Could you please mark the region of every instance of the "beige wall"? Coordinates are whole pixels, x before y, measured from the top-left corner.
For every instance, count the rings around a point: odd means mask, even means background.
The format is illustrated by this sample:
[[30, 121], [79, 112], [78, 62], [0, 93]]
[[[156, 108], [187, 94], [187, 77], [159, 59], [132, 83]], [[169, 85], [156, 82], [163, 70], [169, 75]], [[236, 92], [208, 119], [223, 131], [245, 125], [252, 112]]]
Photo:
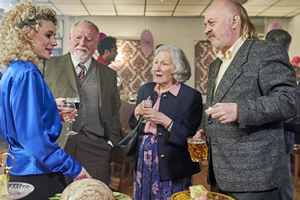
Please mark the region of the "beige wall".
[[[63, 30], [64, 34], [63, 51], [65, 54], [68, 50], [68, 36], [71, 26], [76, 22], [83, 19], [89, 20], [95, 23], [99, 28], [101, 32], [118, 38], [119, 39], [139, 39], [143, 30], [147, 28], [151, 30], [154, 40], [154, 45], [161, 44], [159, 43], [176, 45], [183, 49], [192, 67], [192, 78], [186, 83], [192, 87], [194, 87], [194, 47], [198, 40], [206, 40], [206, 37], [204, 33], [204, 25], [203, 18], [193, 18], [161, 17], [64, 17], [64, 26]], [[277, 22], [281, 24], [283, 28], [290, 32], [293, 38], [290, 50], [290, 58], [296, 55], [300, 55], [300, 36], [299, 38], [300, 30], [300, 15], [293, 18], [254, 18], [252, 23], [265, 24], [265, 33], [269, 24], [273, 22]]]
[[[161, 44], [159, 43], [176, 45], [183, 49], [191, 65], [192, 69], [192, 76], [188, 82], [187, 80], [187, 84], [194, 88], [194, 47], [198, 40], [206, 40], [205, 34], [203, 33], [204, 27], [203, 18], [190, 18], [152, 17], [153, 18], [145, 17], [76, 17], [71, 21], [78, 21], [82, 19], [86, 19], [92, 21], [99, 27], [100, 31], [105, 33], [105, 34], [113, 36], [119, 39], [140, 39], [141, 34], [144, 29], [148, 28], [151, 32], [153, 36], [154, 40], [154, 45]], [[73, 23], [65, 23], [66, 29], [68, 33]], [[67, 52], [68, 48], [67, 46], [64, 46], [64, 53]], [[67, 44], [67, 40], [65, 40], [64, 44]], [[70, 17], [69, 19], [66, 21], [70, 21]]]
[[287, 31], [291, 34], [292, 38], [292, 41], [289, 52], [290, 58], [291, 59], [295, 56], [300, 56], [300, 15], [297, 15], [289, 20], [288, 27]]

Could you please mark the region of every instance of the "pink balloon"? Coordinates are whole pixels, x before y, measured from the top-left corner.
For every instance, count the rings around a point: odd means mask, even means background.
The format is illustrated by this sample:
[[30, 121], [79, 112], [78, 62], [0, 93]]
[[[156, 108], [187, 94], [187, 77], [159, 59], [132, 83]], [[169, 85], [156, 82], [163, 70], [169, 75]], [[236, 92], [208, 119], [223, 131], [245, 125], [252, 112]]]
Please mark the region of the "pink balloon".
[[268, 27], [268, 32], [272, 30], [279, 29], [283, 29], [281, 25], [279, 23], [275, 22], [273, 23], [271, 23]]
[[100, 32], [99, 35], [98, 41], [99, 41], [107, 36], [106, 35], [106, 34], [102, 32]]

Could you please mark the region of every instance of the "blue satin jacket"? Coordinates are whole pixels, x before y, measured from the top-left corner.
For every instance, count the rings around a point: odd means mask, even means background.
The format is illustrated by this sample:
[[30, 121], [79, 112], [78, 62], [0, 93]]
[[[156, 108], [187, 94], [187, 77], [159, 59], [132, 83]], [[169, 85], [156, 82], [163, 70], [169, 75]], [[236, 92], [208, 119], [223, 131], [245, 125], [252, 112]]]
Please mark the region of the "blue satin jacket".
[[[55, 172], [61, 172], [74, 178], [80, 173], [82, 166], [72, 157], [64, 152], [58, 145], [56, 141], [62, 129], [62, 125], [55, 100], [51, 92], [38, 69], [34, 64], [19, 60], [17, 61], [12, 61], [4, 74], [0, 83], [0, 133], [9, 145], [9, 152], [14, 156], [15, 164], [9, 172], [14, 175], [45, 174]], [[6, 165], [11, 166], [12, 160], [8, 157]]]

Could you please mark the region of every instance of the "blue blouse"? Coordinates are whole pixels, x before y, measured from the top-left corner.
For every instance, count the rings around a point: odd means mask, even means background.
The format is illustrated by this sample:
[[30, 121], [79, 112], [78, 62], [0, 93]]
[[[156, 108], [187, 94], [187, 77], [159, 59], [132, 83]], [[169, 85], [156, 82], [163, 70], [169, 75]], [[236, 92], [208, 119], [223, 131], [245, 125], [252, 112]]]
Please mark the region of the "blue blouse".
[[[34, 64], [19, 60], [17, 61], [12, 61], [4, 74], [0, 83], [0, 133], [9, 145], [9, 151], [14, 157], [15, 161], [15, 165], [9, 172], [14, 175], [45, 174], [55, 172], [61, 172], [65, 175], [69, 175], [73, 178], [77, 177], [83, 167], [72, 157], [64, 152], [58, 145], [56, 141], [61, 131], [62, 127], [61, 121], [55, 100], [51, 92], [38, 69]], [[12, 160], [8, 157], [6, 165], [11, 166]]]

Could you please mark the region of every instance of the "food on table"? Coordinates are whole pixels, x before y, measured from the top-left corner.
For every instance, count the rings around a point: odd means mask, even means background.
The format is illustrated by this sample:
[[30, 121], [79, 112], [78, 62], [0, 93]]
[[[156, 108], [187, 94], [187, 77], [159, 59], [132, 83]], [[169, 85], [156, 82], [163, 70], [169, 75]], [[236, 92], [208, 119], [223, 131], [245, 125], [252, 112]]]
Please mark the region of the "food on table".
[[59, 194], [55, 194], [55, 197], [50, 197], [49, 200], [60, 200], [61, 194], [62, 193], [57, 193]]
[[197, 200], [211, 200], [206, 196], [199, 196], [201, 197], [194, 199]]
[[200, 185], [196, 185], [194, 186], [190, 186], [189, 188], [190, 192], [190, 196], [195, 199], [196, 198], [198, 198], [202, 196], [206, 196], [208, 192], [204, 186]]
[[100, 200], [114, 200], [114, 197], [112, 192], [110, 188], [104, 183], [98, 180], [94, 179], [82, 179], [74, 182], [69, 185], [63, 192], [60, 198], [60, 200], [70, 200], [68, 199], [77, 200], [91, 200], [95, 199]]

